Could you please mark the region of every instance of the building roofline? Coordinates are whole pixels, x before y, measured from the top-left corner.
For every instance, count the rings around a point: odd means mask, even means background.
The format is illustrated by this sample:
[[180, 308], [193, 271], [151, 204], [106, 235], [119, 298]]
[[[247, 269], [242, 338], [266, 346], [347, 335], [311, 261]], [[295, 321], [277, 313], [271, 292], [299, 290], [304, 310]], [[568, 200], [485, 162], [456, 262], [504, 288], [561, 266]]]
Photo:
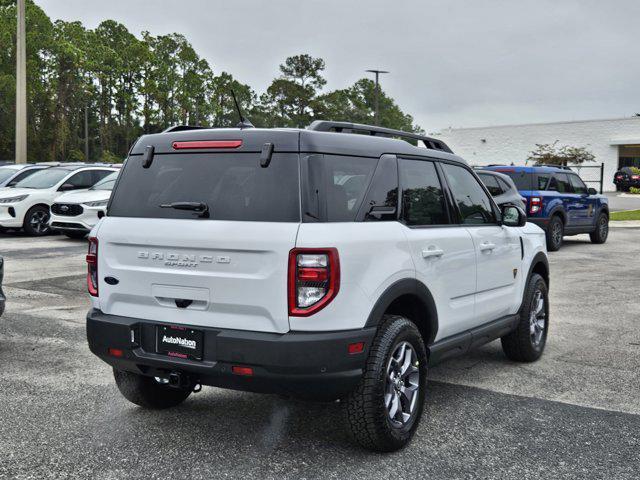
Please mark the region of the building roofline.
[[510, 124], [494, 125], [475, 127], [463, 127], [457, 128], [449, 127], [441, 130], [437, 135], [442, 135], [445, 131], [478, 130], [482, 130], [500, 128], [510, 128], [534, 126], [555, 125], [588, 123], [605, 122], [609, 122], [625, 120], [633, 120], [640, 121], [640, 116], [632, 116], [628, 117], [609, 118], [580, 120], [561, 121], [549, 122], [537, 122], [518, 124]]

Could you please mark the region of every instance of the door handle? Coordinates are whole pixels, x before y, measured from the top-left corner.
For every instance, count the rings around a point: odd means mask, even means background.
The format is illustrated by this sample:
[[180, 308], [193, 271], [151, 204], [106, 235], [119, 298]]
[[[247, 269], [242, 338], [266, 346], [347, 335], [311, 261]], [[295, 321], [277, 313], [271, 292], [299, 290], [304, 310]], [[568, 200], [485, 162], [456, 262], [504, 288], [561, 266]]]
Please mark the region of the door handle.
[[480, 245], [479, 248], [482, 251], [492, 251], [494, 248], [495, 250], [496, 245], [492, 243], [487, 242]]
[[426, 249], [422, 249], [422, 257], [424, 258], [437, 257], [441, 257], [444, 253], [444, 251], [434, 246], [431, 246]]

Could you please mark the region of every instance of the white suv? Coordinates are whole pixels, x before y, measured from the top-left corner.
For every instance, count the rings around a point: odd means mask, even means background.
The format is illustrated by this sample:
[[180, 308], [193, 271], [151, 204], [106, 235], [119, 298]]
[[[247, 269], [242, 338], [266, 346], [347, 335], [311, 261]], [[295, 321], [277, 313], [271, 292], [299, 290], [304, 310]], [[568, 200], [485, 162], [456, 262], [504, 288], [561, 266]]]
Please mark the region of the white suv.
[[[115, 382], [126, 399], [146, 408], [174, 407], [203, 385], [343, 401], [352, 437], [367, 448], [386, 452], [404, 446], [415, 432], [423, 410], [428, 365], [501, 337], [506, 357], [527, 363], [541, 357], [548, 329], [548, 296], [549, 274], [543, 230], [526, 222], [525, 213], [509, 204], [499, 209], [472, 169], [439, 140], [382, 128], [335, 122], [316, 122], [307, 129], [177, 129], [142, 137], [134, 146], [115, 187], [107, 213], [90, 234], [87, 281], [93, 305], [87, 317], [87, 337], [92, 352], [114, 367]], [[393, 136], [423, 142], [427, 148], [418, 148]]]
[[14, 187], [0, 189], [0, 228], [22, 228], [28, 235], [37, 236], [48, 234], [50, 230], [49, 220], [50, 214], [50, 207], [56, 197], [62, 192], [89, 188], [104, 177], [117, 170], [117, 168], [84, 164], [62, 164], [58, 166], [44, 169], [36, 172], [19, 182]]
[[83, 190], [67, 192], [57, 197], [51, 207], [51, 215], [49, 221], [52, 230], [61, 232], [71, 238], [84, 238], [104, 214], [119, 172], [115, 171], [109, 174], [87, 190]]

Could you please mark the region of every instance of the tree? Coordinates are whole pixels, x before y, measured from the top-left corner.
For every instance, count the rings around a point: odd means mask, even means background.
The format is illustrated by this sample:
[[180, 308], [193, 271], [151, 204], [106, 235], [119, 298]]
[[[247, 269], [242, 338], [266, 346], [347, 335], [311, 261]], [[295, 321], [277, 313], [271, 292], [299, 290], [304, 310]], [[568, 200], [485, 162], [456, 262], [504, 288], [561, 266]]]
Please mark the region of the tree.
[[[364, 78], [359, 80], [352, 86], [346, 89], [334, 91], [321, 96], [315, 102], [316, 119], [340, 120], [358, 123], [373, 124], [375, 120], [375, 82]], [[384, 91], [380, 89], [379, 104], [380, 125], [389, 128], [418, 133], [424, 133], [420, 127], [414, 124], [412, 116], [404, 113], [397, 105]]]
[[261, 99], [266, 111], [271, 113], [277, 125], [289, 127], [306, 127], [314, 118], [313, 106], [315, 98], [326, 82], [321, 73], [326, 67], [323, 59], [311, 57], [308, 53], [286, 58], [284, 65], [280, 65], [281, 76], [273, 81]]
[[530, 154], [527, 160], [532, 162], [536, 165], [555, 165], [566, 166], [570, 164], [580, 165], [586, 162], [595, 161], [595, 156], [584, 147], [563, 146], [557, 147], [558, 140], [551, 144], [536, 144], [536, 148]]

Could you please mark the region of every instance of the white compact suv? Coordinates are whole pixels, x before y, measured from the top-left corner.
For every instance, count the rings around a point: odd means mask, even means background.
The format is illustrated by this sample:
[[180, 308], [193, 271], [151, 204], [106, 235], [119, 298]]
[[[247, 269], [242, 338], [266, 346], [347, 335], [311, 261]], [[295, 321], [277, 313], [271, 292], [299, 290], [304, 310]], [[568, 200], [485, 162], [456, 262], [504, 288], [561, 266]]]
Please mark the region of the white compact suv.
[[[106, 215], [90, 233], [87, 283], [93, 306], [87, 316], [87, 336], [91, 351], [113, 367], [116, 385], [128, 400], [147, 409], [177, 406], [202, 385], [343, 401], [348, 431], [362, 446], [379, 451], [398, 450], [410, 440], [419, 422], [427, 389], [427, 366], [498, 338], [508, 359], [532, 363], [542, 355], [549, 326], [548, 294], [549, 272], [543, 230], [527, 222], [523, 210], [506, 204], [500, 210], [472, 169], [439, 140], [384, 128], [325, 121], [313, 123], [308, 129], [202, 129], [183, 127], [141, 137], [132, 149], [115, 186]], [[426, 144], [420, 149], [399, 138]]]
[[104, 214], [119, 172], [117, 171], [111, 173], [87, 190], [71, 191], [57, 197], [51, 207], [51, 214], [49, 223], [52, 230], [61, 232], [71, 238], [84, 238]]
[[55, 167], [47, 168], [34, 173], [11, 188], [0, 189], [0, 228], [21, 228], [29, 235], [37, 236], [49, 233], [50, 229], [49, 221], [50, 207], [56, 197], [62, 192], [89, 188], [106, 176], [119, 169], [114, 167], [100, 166], [84, 164], [63, 164]]

